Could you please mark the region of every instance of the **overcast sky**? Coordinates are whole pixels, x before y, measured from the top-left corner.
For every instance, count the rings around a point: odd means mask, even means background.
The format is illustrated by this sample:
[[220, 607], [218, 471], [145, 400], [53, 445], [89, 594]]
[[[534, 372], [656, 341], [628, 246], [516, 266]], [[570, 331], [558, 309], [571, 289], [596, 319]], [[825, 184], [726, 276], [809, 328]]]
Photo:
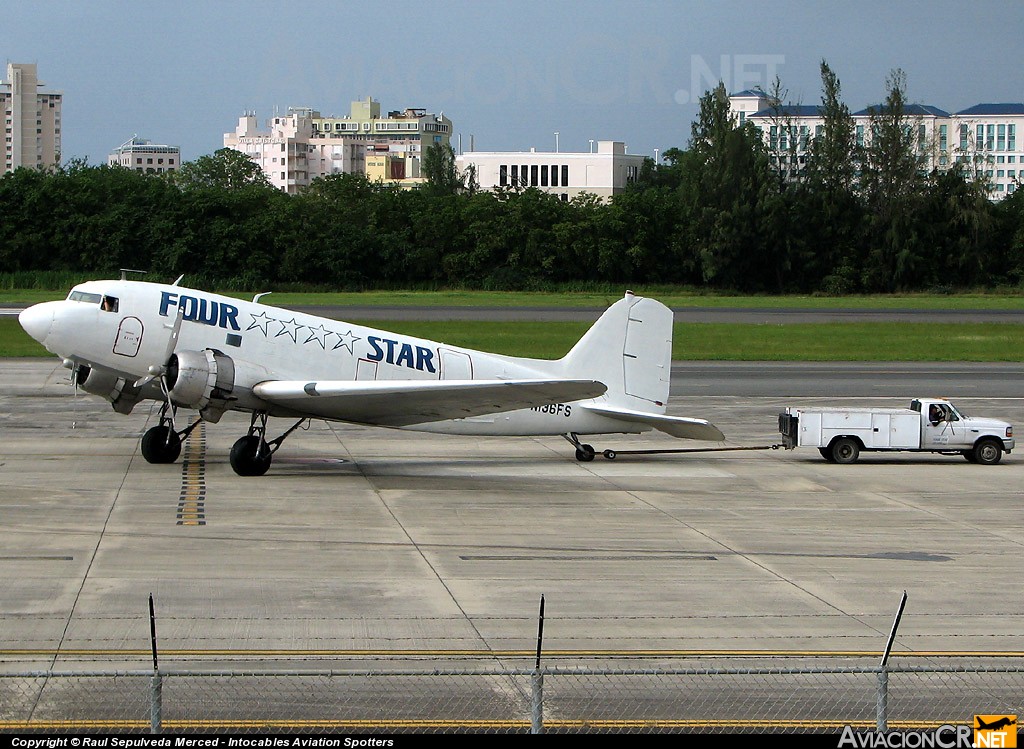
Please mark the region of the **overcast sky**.
[[63, 92], [63, 155], [102, 164], [111, 150], [134, 135], [180, 147], [186, 161], [217, 150], [245, 110], [255, 110], [260, 122], [291, 106], [309, 106], [326, 115], [347, 115], [352, 100], [373, 96], [385, 111], [415, 107], [446, 114], [453, 122], [453, 146], [465, 150], [554, 150], [571, 151], [587, 151], [591, 140], [624, 140], [631, 154], [686, 146], [699, 95], [722, 79], [730, 91], [769, 85], [777, 74], [794, 103], [813, 104], [820, 100], [819, 63], [825, 58], [841, 80], [844, 99], [853, 111], [883, 100], [887, 73], [901, 67], [907, 74], [909, 100], [955, 111], [981, 102], [1024, 102], [1024, 3], [1019, 0], [962, 0], [830, 2], [826, 0], [588, 1], [389, 0], [376, 2], [304, 1], [137, 0], [133, 2], [28, 0], [6, 5], [0, 20], [0, 57], [7, 62], [35, 63], [46, 87]]

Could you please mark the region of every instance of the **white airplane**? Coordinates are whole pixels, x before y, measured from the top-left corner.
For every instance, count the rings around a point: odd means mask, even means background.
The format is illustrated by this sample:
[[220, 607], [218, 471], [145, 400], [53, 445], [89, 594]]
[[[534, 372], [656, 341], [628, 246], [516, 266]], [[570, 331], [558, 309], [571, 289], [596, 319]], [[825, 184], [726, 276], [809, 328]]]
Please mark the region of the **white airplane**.
[[[128, 414], [143, 399], [162, 401], [159, 423], [144, 433], [141, 452], [149, 463], [172, 463], [179, 457], [183, 440], [200, 421], [178, 431], [174, 419], [177, 408], [196, 409], [203, 421], [216, 423], [228, 409], [251, 413], [250, 430], [231, 447], [230, 464], [239, 476], [264, 475], [285, 438], [309, 418], [446, 434], [517, 436], [562, 435], [575, 447], [577, 461], [592, 461], [596, 451], [579, 436], [657, 430], [681, 438], [722, 441], [725, 435], [706, 420], [666, 415], [672, 344], [672, 311], [658, 301], [627, 294], [611, 305], [567, 355], [557, 361], [517, 358], [467, 349], [264, 305], [257, 296], [250, 302], [182, 287], [131, 280], [89, 281], [73, 288], [66, 300], [37, 304], [22, 311], [18, 319], [26, 332], [63, 360], [76, 386], [107, 399], [119, 413]], [[299, 419], [278, 438], [266, 440], [269, 416]]]

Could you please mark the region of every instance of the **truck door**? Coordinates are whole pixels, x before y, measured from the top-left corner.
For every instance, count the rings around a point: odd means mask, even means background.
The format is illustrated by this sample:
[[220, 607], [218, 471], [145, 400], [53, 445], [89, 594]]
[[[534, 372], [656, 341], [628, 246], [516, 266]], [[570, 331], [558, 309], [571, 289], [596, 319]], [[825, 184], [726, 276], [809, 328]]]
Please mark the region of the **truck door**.
[[954, 449], [962, 444], [964, 439], [956, 414], [945, 404], [932, 402], [934, 403], [924, 404], [921, 412], [922, 426], [922, 437], [921, 444], [922, 448], [947, 448]]

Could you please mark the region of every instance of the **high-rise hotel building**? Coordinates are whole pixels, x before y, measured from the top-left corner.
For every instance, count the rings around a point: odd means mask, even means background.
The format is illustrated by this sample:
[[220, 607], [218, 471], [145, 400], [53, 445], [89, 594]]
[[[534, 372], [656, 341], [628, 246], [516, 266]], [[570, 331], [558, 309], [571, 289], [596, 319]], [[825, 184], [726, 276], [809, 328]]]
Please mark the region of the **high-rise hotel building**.
[[35, 64], [8, 63], [6, 70], [6, 79], [0, 83], [0, 111], [3, 115], [4, 129], [3, 174], [21, 167], [34, 168], [44, 168], [59, 165], [61, 153], [61, 115], [62, 93], [44, 90], [38, 78]]

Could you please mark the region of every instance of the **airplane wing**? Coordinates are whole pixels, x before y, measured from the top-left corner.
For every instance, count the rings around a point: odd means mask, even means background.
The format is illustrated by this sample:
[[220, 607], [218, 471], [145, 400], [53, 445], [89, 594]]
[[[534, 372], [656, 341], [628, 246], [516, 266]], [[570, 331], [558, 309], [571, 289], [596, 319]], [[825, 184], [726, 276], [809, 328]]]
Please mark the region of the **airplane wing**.
[[593, 404], [584, 404], [580, 407], [596, 414], [629, 422], [645, 424], [675, 437], [711, 441], [725, 441], [725, 436], [719, 429], [705, 420], [701, 419], [653, 414], [616, 407]]
[[267, 401], [310, 416], [371, 425], [397, 427], [504, 412], [549, 403], [574, 401], [599, 396], [608, 389], [603, 383], [591, 380], [543, 379], [519, 379], [512, 380], [340, 381], [266, 381], [253, 386], [254, 394]]

